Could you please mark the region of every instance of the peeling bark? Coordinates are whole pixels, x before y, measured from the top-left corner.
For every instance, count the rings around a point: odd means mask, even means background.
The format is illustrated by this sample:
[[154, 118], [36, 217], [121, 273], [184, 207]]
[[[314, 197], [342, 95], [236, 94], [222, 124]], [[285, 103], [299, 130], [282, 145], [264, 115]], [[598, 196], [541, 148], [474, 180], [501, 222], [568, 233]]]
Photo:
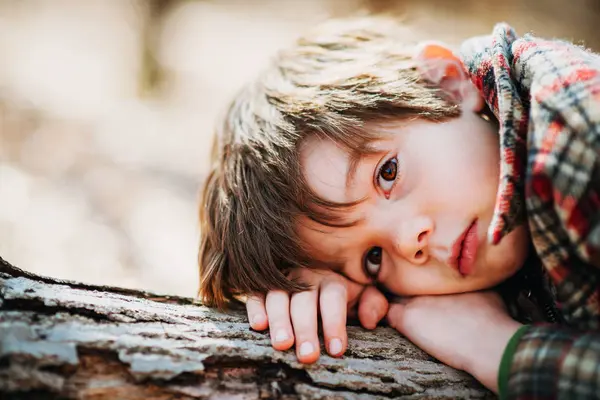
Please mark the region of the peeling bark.
[[251, 331], [241, 310], [224, 313], [205, 307], [191, 299], [117, 288], [94, 286], [33, 275], [14, 267], [0, 258], [0, 398], [47, 399], [61, 398], [80, 399], [365, 399], [407, 398], [420, 399], [495, 398], [469, 375], [437, 362], [391, 329], [382, 327], [370, 332], [354, 325], [348, 328], [349, 350], [343, 358], [322, 357], [316, 365], [306, 366], [297, 362], [293, 351], [281, 352], [272, 349], [268, 334]]

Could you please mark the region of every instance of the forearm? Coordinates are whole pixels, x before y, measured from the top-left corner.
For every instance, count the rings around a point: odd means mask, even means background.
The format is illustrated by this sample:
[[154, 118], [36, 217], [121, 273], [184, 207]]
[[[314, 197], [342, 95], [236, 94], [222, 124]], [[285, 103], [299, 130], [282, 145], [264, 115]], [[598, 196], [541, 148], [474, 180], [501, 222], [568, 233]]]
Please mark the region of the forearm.
[[498, 394], [498, 376], [502, 358], [509, 342], [522, 325], [506, 316], [505, 320], [487, 325], [479, 333], [484, 340], [473, 342], [474, 349], [471, 353], [475, 357], [466, 364], [466, 371], [475, 377], [478, 381], [491, 390]]

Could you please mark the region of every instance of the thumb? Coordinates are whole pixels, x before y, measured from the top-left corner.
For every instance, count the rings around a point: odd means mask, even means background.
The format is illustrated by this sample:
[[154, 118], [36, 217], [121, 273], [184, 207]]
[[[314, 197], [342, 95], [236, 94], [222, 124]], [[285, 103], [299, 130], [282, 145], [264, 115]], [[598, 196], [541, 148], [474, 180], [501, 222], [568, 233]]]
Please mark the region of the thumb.
[[400, 303], [391, 303], [387, 315], [387, 319], [390, 326], [402, 333], [402, 328], [404, 327], [405, 305]]
[[388, 309], [388, 301], [384, 295], [375, 286], [367, 286], [362, 294], [359, 302], [358, 313], [359, 319], [363, 327], [370, 329], [375, 329], [380, 320], [385, 317]]

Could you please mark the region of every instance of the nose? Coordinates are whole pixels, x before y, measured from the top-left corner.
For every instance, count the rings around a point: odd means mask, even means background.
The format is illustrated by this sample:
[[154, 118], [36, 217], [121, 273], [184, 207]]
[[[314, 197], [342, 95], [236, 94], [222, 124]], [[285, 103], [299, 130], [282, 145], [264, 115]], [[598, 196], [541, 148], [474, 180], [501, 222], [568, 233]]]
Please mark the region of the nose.
[[401, 255], [411, 263], [419, 265], [426, 263], [429, 258], [429, 240], [434, 228], [433, 222], [431, 218], [424, 216], [420, 216], [412, 219], [412, 221], [403, 223], [398, 229], [396, 241], [396, 246]]

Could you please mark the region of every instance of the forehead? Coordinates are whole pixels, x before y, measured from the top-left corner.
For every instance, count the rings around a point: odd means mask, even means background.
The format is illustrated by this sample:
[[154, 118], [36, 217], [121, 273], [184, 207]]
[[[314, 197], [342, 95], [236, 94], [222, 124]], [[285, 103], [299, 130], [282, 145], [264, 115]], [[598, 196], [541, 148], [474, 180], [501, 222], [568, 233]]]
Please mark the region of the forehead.
[[350, 162], [350, 154], [348, 150], [331, 140], [314, 137], [309, 137], [302, 145], [300, 152], [300, 157], [301, 169], [308, 186], [318, 195], [326, 200], [341, 203], [350, 201], [346, 188], [346, 181], [347, 173]]

